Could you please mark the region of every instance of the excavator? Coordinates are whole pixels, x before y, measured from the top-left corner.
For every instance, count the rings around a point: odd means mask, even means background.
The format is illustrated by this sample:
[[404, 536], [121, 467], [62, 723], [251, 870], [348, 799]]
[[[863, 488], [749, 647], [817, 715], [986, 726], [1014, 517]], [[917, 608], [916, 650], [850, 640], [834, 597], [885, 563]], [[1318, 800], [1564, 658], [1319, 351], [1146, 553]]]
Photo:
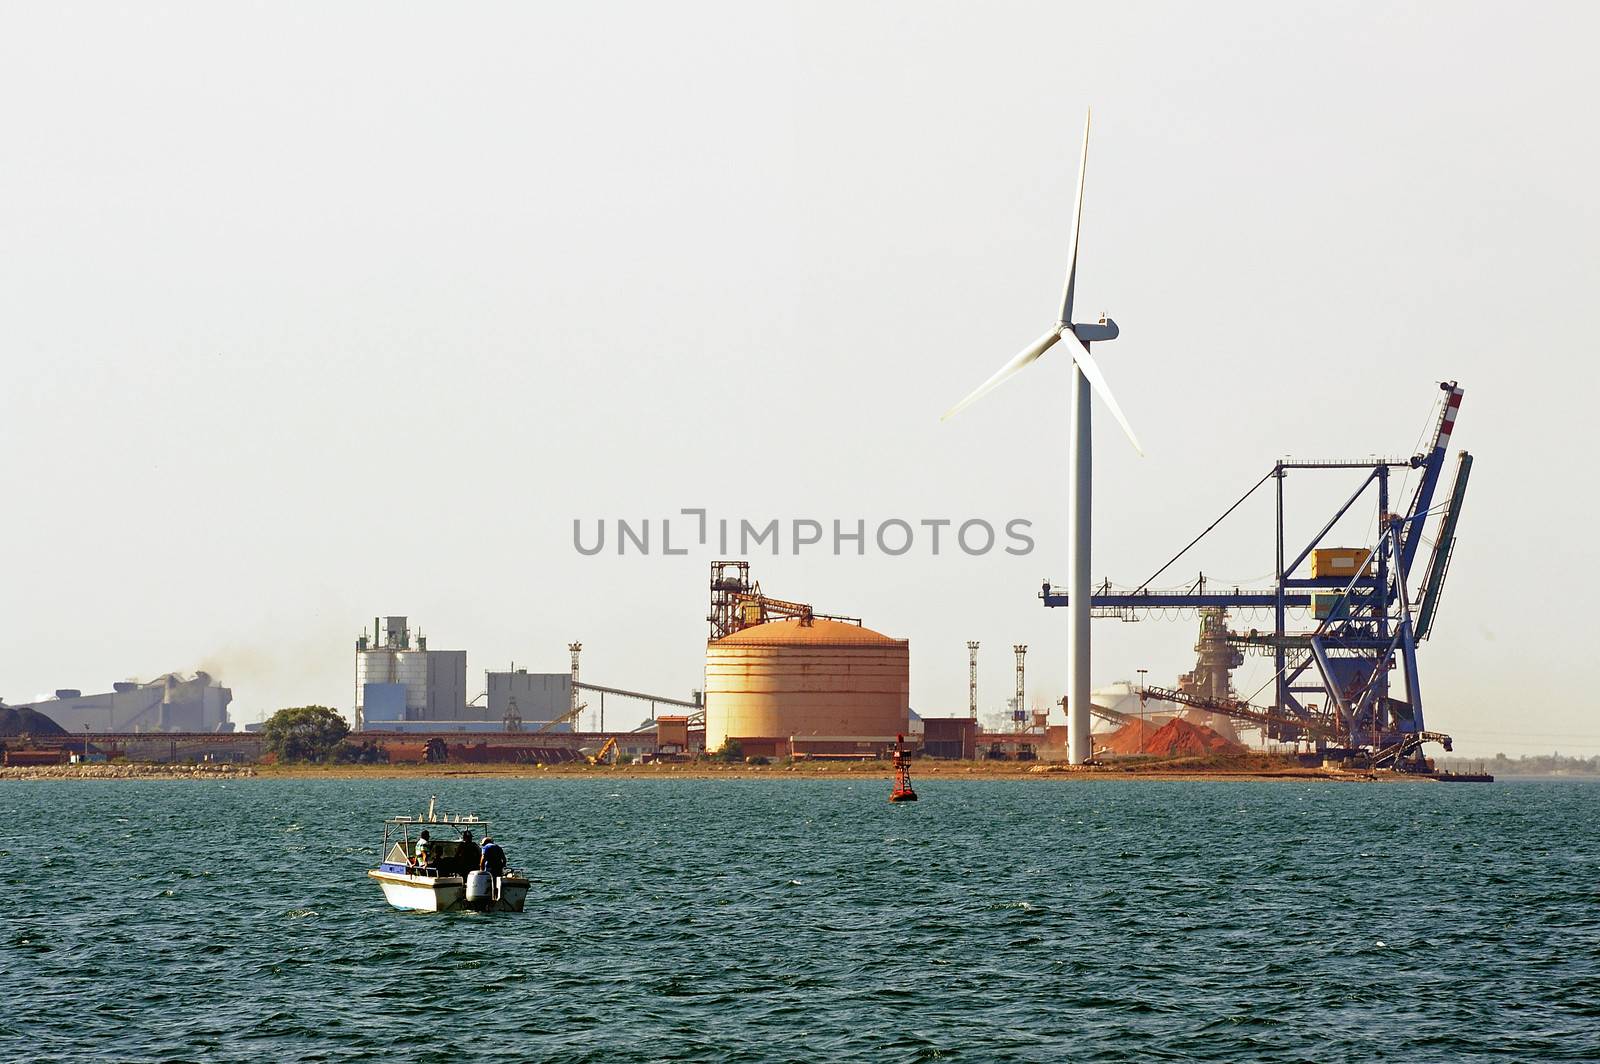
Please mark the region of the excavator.
[[617, 742], [615, 737], [609, 737], [596, 754], [588, 758], [588, 763], [592, 765], [604, 764], [615, 765], [620, 755]]

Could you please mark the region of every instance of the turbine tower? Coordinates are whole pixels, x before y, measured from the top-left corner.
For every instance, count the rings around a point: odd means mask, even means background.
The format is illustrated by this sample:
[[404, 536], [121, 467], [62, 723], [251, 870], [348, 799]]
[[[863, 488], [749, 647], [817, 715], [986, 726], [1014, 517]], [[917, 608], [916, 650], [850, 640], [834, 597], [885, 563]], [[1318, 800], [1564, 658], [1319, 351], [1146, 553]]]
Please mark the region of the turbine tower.
[[1090, 729], [1090, 559], [1092, 476], [1091, 389], [1100, 396], [1141, 457], [1143, 451], [1090, 351], [1091, 342], [1114, 340], [1120, 331], [1114, 321], [1103, 315], [1096, 323], [1076, 324], [1072, 322], [1078, 248], [1091, 116], [1087, 115], [1069, 248], [1069, 263], [1059, 318], [1050, 330], [1029, 345], [981, 385], [942, 416], [949, 419], [1038, 358], [1063, 338], [1076, 341], [1067, 345], [1072, 358], [1069, 523], [1068, 565], [1070, 572], [1068, 632], [1069, 651], [1068, 674], [1069, 760], [1080, 765], [1093, 756]]

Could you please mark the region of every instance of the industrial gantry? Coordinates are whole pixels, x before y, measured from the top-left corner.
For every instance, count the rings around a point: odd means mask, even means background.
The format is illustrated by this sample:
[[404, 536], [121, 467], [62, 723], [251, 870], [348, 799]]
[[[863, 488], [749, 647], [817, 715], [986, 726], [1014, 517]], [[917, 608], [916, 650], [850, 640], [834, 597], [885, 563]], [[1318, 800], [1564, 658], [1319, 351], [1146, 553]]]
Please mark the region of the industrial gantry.
[[[1469, 453], [1460, 451], [1451, 494], [1438, 509], [1433, 504], [1463, 392], [1455, 382], [1446, 382], [1431, 447], [1410, 458], [1320, 461], [1281, 460], [1215, 522], [1147, 580], [1131, 590], [1116, 590], [1107, 582], [1090, 596], [1094, 616], [1136, 619], [1140, 611], [1198, 608], [1213, 619], [1213, 631], [1241, 650], [1271, 656], [1275, 667], [1271, 705], [1255, 704], [1213, 684], [1211, 690], [1147, 688], [1146, 695], [1252, 723], [1270, 741], [1314, 743], [1320, 751], [1369, 754], [1375, 765], [1419, 766], [1423, 741], [1435, 741], [1450, 749], [1450, 736], [1426, 730], [1416, 646], [1430, 635], [1453, 551], [1456, 529], [1472, 463]], [[1186, 590], [1151, 590], [1150, 584], [1267, 482], [1275, 482], [1276, 579], [1270, 589], [1208, 589], [1203, 576]], [[1291, 472], [1366, 471], [1357, 488], [1302, 549], [1289, 558], [1284, 533], [1284, 482]], [[1324, 547], [1325, 537], [1370, 493], [1376, 493], [1377, 541], [1365, 548]], [[1223, 610], [1252, 608], [1271, 611], [1273, 630], [1228, 631]], [[1407, 509], [1395, 513], [1390, 500], [1392, 470], [1417, 470], [1421, 476]], [[1411, 578], [1429, 524], [1436, 517], [1436, 531], [1420, 585]], [[1303, 632], [1288, 629], [1288, 610], [1306, 609], [1316, 626]], [[1040, 595], [1047, 607], [1067, 607], [1070, 597], [1046, 582]]]

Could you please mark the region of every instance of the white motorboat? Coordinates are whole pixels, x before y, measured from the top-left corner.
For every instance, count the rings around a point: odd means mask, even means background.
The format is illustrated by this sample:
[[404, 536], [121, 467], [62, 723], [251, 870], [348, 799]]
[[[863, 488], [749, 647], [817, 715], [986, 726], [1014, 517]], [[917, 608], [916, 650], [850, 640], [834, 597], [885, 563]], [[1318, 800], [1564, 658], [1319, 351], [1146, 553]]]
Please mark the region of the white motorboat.
[[[428, 812], [423, 816], [387, 818], [384, 823], [383, 856], [379, 867], [366, 873], [380, 884], [387, 901], [397, 909], [424, 911], [523, 911], [530, 884], [526, 878], [508, 867], [498, 878], [478, 868], [472, 852], [490, 833], [490, 822], [474, 816], [454, 816], [436, 813], [434, 799], [430, 799]], [[416, 840], [423, 830], [429, 833], [426, 864], [417, 861]], [[470, 851], [464, 836], [469, 832], [474, 836]]]

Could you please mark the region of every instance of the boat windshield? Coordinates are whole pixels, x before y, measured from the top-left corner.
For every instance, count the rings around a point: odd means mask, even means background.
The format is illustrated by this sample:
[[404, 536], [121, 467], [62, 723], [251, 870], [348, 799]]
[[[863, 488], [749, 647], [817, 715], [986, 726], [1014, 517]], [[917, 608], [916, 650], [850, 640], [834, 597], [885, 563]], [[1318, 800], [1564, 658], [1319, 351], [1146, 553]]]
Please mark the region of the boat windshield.
[[483, 839], [489, 834], [490, 822], [475, 816], [449, 816], [441, 814], [434, 817], [395, 817], [385, 819], [382, 850], [386, 860], [391, 852], [391, 845], [399, 845], [408, 856], [414, 852], [413, 843], [421, 831], [427, 830], [431, 841], [437, 846], [447, 845], [454, 851], [464, 832], [471, 831], [475, 843], [481, 845]]

